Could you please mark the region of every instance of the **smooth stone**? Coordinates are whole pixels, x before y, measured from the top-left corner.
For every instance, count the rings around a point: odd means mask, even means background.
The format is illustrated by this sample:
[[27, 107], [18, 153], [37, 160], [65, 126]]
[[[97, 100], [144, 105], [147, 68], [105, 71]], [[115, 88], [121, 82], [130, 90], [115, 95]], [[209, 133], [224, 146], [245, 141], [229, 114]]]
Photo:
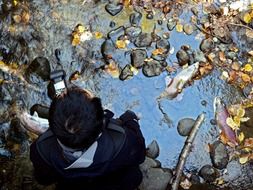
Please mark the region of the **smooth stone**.
[[164, 53], [168, 53], [170, 49], [170, 44], [168, 40], [166, 39], [161, 39], [156, 42], [156, 46], [157, 50], [159, 48], [165, 49], [167, 51]]
[[156, 140], [154, 140], [147, 146], [146, 151], [146, 156], [154, 159], [158, 157], [160, 152], [159, 146]]
[[131, 64], [136, 68], [141, 68], [145, 62], [146, 57], [147, 59], [147, 54], [146, 50], [140, 49], [136, 49], [132, 51], [131, 54]]
[[182, 136], [188, 136], [190, 133], [193, 126], [195, 122], [195, 120], [191, 118], [185, 118], [181, 119], [178, 123], [177, 128], [178, 133]]
[[201, 51], [197, 50], [193, 52], [193, 54], [194, 62], [206, 62], [207, 60], [204, 53]]
[[200, 177], [202, 177], [206, 182], [210, 183], [215, 181], [217, 177], [218, 178], [219, 177], [219, 173], [217, 169], [216, 169], [210, 165], [206, 165], [202, 167], [199, 172]]
[[127, 64], [122, 70], [119, 76], [119, 79], [122, 80], [126, 80], [132, 78], [134, 74], [133, 73], [131, 70], [131, 65]]
[[113, 16], [117, 15], [120, 11], [121, 13], [122, 8], [123, 10], [123, 5], [119, 4], [118, 5], [111, 3], [110, 3], [106, 5], [105, 8], [107, 12]]
[[148, 13], [146, 16], [146, 18], [151, 20], [151, 19], [155, 18], [154, 17], [152, 13]]
[[212, 147], [210, 153], [211, 160], [214, 167], [218, 169], [222, 169], [226, 168], [226, 167], [228, 163], [229, 156], [228, 155], [227, 150], [224, 144], [219, 141], [215, 141], [212, 145]]
[[176, 56], [178, 60], [178, 64], [181, 66], [185, 65], [186, 64], [190, 63], [190, 57], [188, 53], [184, 50], [180, 49], [176, 54]]
[[141, 27], [129, 26], [131, 27], [129, 27], [125, 29], [125, 33], [131, 41], [132, 41], [138, 37], [142, 32], [142, 31]]
[[214, 41], [213, 43], [212, 39], [209, 38], [207, 39], [202, 40], [201, 44], [200, 45], [200, 50], [205, 53], [212, 51], [214, 47]]
[[115, 53], [116, 49], [112, 40], [110, 39], [106, 39], [108, 40], [105, 40], [101, 46], [101, 52], [103, 56], [103, 57], [107, 59], [109, 55], [110, 56], [111, 56]]
[[140, 22], [142, 17], [142, 14], [138, 12], [135, 12], [130, 14], [129, 20], [132, 26], [133, 25], [139, 25]]
[[151, 46], [152, 42], [152, 38], [151, 34], [147, 33], [141, 33], [136, 39], [134, 43], [136, 47], [146, 47]]
[[176, 24], [176, 21], [174, 19], [170, 19], [167, 24], [167, 27], [169, 31], [171, 31], [175, 28]]
[[117, 28], [113, 30], [112, 30], [107, 34], [108, 38], [112, 40], [114, 42], [116, 42], [120, 36], [124, 35], [125, 31], [125, 30], [124, 26], [121, 26]]
[[154, 60], [152, 60], [147, 62], [143, 65], [143, 69], [142, 70], [144, 75], [148, 77], [152, 77], [160, 75], [164, 70], [167, 65], [167, 63], [165, 62], [161, 62]]
[[190, 35], [194, 32], [194, 28], [192, 24], [185, 24], [183, 27], [184, 32], [188, 35]]
[[163, 63], [166, 59], [167, 55], [154, 55], [152, 54], [151, 58], [153, 58], [153, 59], [158, 61], [161, 62], [162, 61]]
[[39, 77], [44, 81], [46, 81], [50, 79], [50, 74], [51, 70], [50, 68], [50, 64], [47, 58], [43, 57], [36, 57], [29, 65], [26, 71], [27, 75], [28, 78], [29, 76], [31, 80], [32, 75], [35, 75]]

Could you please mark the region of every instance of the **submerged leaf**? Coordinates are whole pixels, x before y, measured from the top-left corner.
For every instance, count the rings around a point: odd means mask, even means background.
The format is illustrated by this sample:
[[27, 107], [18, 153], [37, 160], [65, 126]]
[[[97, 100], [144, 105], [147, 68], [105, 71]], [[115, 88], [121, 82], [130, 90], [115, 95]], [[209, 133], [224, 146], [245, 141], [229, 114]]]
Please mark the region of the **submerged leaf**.
[[176, 31], [179, 32], [183, 32], [183, 25], [179, 23], [176, 25]]
[[117, 40], [116, 42], [116, 46], [118, 49], [122, 49], [126, 48], [127, 45], [125, 41], [123, 40]]
[[250, 14], [248, 13], [246, 13], [243, 17], [243, 21], [248, 24], [251, 22], [252, 18]]
[[228, 117], [226, 120], [227, 125], [234, 130], [238, 129], [238, 126], [231, 117]]
[[103, 33], [99, 32], [95, 32], [95, 34], [94, 34], [96, 39], [101, 39], [103, 37]]
[[243, 70], [247, 72], [251, 72], [252, 71], [252, 67], [251, 64], [246, 64], [243, 68]]

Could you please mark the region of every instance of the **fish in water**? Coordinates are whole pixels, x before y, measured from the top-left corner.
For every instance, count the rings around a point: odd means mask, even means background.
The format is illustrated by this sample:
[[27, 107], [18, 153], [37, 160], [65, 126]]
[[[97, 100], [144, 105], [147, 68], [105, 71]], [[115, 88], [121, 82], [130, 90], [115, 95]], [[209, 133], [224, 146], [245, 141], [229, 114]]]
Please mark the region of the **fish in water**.
[[219, 97], [215, 97], [213, 106], [214, 106], [215, 119], [217, 124], [219, 127], [223, 136], [225, 137], [228, 142], [227, 144], [233, 146], [239, 145], [238, 144], [235, 131], [232, 130], [229, 126], [226, 121], [229, 116], [229, 114], [227, 110], [226, 106], [223, 101]]
[[49, 123], [47, 119], [41, 118], [38, 116], [37, 112], [34, 112], [33, 116], [26, 112], [23, 112], [19, 117], [20, 120], [23, 127], [29, 131], [35, 134], [39, 135], [45, 132], [49, 127]]
[[188, 82], [195, 76], [198, 71], [199, 66], [199, 62], [197, 62], [184, 69], [175, 76], [170, 82], [163, 93], [161, 94], [159, 98], [161, 98], [165, 97], [171, 99], [175, 98], [183, 89]]

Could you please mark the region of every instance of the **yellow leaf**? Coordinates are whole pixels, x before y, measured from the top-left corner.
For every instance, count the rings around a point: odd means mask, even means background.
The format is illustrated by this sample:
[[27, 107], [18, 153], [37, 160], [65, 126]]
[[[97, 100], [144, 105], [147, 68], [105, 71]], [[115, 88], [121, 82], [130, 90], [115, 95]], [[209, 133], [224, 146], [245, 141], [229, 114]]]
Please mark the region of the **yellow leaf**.
[[241, 132], [238, 137], [239, 142], [242, 142], [243, 141], [245, 137], [243, 132]]
[[239, 109], [236, 110], [236, 115], [239, 117], [243, 117], [245, 114], [245, 109], [243, 109], [240, 105]]
[[126, 44], [124, 40], [117, 40], [116, 42], [116, 46], [118, 49], [122, 49], [126, 48]]
[[95, 38], [97, 39], [101, 39], [103, 36], [104, 35], [100, 32], [95, 32]]
[[72, 41], [72, 45], [75, 46], [79, 45], [80, 43], [80, 37], [77, 38], [75, 35]]
[[12, 63], [14, 62], [10, 63], [10, 68], [14, 69], [18, 69], [18, 67], [19, 67], [17, 63]]
[[248, 162], [249, 158], [248, 160], [249, 156], [247, 155], [243, 155], [245, 156], [241, 156], [239, 160], [240, 164], [244, 164]]
[[153, 51], [152, 52], [153, 55], [159, 55], [163, 54], [166, 50], [162, 48], [157, 48], [159, 49], [156, 49]]
[[250, 14], [248, 13], [246, 13], [243, 17], [243, 21], [248, 24], [251, 22], [252, 18]]
[[108, 64], [110, 65], [106, 65], [105, 71], [109, 74], [114, 78], [118, 78], [120, 74], [120, 72], [119, 68], [115, 62], [113, 61]]
[[235, 116], [233, 119], [233, 120], [235, 124], [235, 125], [239, 127], [240, 125], [240, 119], [242, 119], [238, 116]]
[[77, 27], [77, 32], [82, 33], [85, 31], [85, 27], [83, 25], [79, 24]]
[[234, 130], [236, 130], [238, 127], [234, 121], [231, 117], [228, 117], [226, 120], [227, 125]]
[[247, 63], [249, 64], [246, 64], [243, 68], [244, 71], [248, 72], [252, 71], [252, 67], [251, 64]]
[[13, 1], [14, 6], [16, 6], [18, 3], [18, 1], [16, 0]]
[[132, 74], [137, 75], [138, 73], [138, 69], [132, 66], [131, 65], [130, 70], [134, 73]]
[[242, 122], [245, 122], [249, 120], [251, 118], [247, 117], [244, 117], [240, 118], [241, 123]]
[[179, 23], [176, 25], [176, 31], [179, 32], [183, 32], [183, 25]]
[[244, 82], [250, 82], [251, 80], [250, 76], [248, 74], [242, 73], [241, 72], [241, 77]]

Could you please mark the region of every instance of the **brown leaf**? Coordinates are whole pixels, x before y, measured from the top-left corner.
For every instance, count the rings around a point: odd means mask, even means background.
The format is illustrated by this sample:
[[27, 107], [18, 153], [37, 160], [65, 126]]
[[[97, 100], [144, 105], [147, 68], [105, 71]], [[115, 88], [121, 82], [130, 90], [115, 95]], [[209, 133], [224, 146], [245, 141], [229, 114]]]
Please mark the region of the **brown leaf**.
[[239, 71], [240, 67], [239, 63], [237, 62], [233, 62], [231, 68], [236, 71]]
[[253, 148], [253, 138], [248, 138], [246, 139], [245, 139], [244, 143], [244, 147], [251, 148]]
[[225, 54], [222, 50], [220, 53], [219, 51], [219, 57], [220, 61], [225, 62], [226, 60]]

